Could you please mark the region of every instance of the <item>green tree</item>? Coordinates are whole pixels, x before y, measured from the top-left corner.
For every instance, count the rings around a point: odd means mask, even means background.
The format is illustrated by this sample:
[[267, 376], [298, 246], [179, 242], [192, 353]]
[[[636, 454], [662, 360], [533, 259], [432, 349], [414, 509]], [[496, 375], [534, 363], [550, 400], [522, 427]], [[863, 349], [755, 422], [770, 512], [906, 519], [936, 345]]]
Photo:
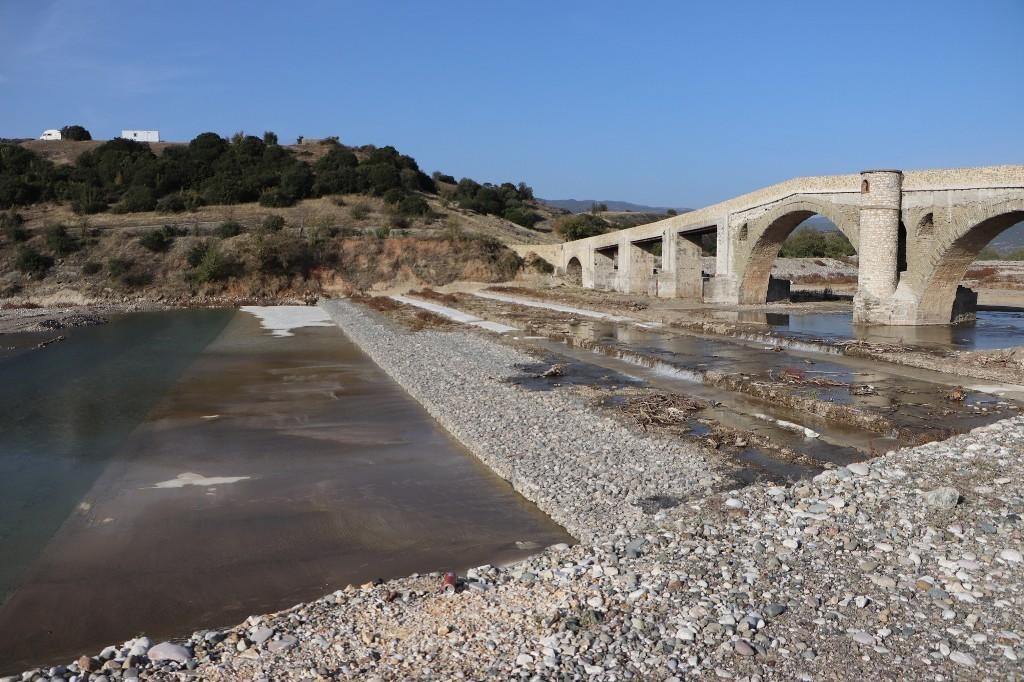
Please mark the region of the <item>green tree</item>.
[[61, 128], [61, 136], [63, 140], [82, 141], [87, 141], [92, 139], [90, 132], [81, 125], [67, 125]]
[[400, 214], [407, 216], [422, 216], [427, 214], [431, 211], [429, 205], [420, 195], [407, 195], [400, 200], [397, 207]]
[[856, 251], [843, 233], [837, 230], [825, 232], [806, 226], [798, 229], [788, 237], [781, 247], [779, 255], [783, 257], [799, 258], [818, 257], [824, 257], [839, 258], [854, 255]]
[[567, 241], [571, 241], [590, 237], [605, 233], [608, 229], [608, 224], [602, 219], [590, 214], [580, 214], [572, 216], [568, 216], [558, 221], [554, 227], [555, 232], [560, 235]]

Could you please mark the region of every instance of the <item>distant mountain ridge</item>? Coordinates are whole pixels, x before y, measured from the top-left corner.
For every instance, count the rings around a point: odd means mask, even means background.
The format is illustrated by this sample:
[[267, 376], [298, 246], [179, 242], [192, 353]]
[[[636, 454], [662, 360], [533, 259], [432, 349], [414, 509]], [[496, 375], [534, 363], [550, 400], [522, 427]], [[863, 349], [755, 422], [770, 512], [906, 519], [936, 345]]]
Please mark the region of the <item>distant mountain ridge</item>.
[[[605, 204], [609, 211], [624, 211], [646, 213], [665, 213], [670, 207], [659, 207], [636, 204], [631, 202], [610, 200], [587, 200], [565, 199], [536, 199], [541, 203], [552, 207], [559, 208], [575, 213], [589, 212], [594, 204]], [[680, 213], [689, 211], [693, 209], [677, 207], [673, 209]]]
[[991, 242], [990, 246], [998, 250], [1003, 251], [1024, 248], [1024, 222], [1017, 224], [1003, 232], [999, 235]]

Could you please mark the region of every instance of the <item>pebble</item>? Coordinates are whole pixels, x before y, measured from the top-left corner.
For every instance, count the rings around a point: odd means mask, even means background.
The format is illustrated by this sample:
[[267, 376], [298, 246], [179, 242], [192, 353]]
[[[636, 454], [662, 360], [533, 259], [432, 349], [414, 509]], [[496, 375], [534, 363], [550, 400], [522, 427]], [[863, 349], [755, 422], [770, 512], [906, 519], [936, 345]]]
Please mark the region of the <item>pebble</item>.
[[1004, 549], [999, 554], [1000, 558], [1013, 563], [1019, 563], [1024, 561], [1024, 557], [1019, 550], [1012, 549]]
[[746, 641], [741, 639], [735, 642], [734, 647], [737, 654], [746, 657], [754, 656], [756, 654], [756, 650]]
[[952, 651], [949, 655], [950, 660], [960, 665], [967, 667], [974, 667], [976, 664], [976, 659], [971, 655], [967, 653], [959, 651]]
[[186, 647], [168, 642], [164, 642], [150, 648], [148, 652], [149, 659], [156, 662], [163, 661], [170, 661], [182, 664], [186, 664], [192, 659], [192, 655]]
[[870, 472], [870, 468], [868, 464], [863, 462], [855, 462], [845, 466], [852, 473], [858, 476], [867, 476]]
[[950, 487], [942, 487], [929, 491], [924, 495], [925, 503], [930, 507], [938, 509], [951, 509], [956, 506], [960, 497], [960, 493], [956, 488]]

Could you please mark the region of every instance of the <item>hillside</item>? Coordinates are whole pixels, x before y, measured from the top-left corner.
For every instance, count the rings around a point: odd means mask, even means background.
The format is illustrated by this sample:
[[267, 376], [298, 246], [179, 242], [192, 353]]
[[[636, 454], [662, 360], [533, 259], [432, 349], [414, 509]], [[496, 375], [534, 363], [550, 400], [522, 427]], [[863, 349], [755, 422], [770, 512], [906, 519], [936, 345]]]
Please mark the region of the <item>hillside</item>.
[[547, 199], [537, 199], [541, 203], [553, 207], [563, 209], [572, 213], [582, 213], [589, 212], [594, 205], [604, 204], [610, 212], [632, 212], [664, 215], [670, 210], [674, 210], [679, 214], [693, 209], [685, 208], [653, 207], [624, 201], [608, 200]]
[[493, 185], [436, 173], [427, 177], [413, 159], [389, 147], [346, 147], [331, 139], [296, 145], [279, 145], [272, 133], [260, 138], [239, 135], [229, 140], [205, 133], [189, 143], [146, 144], [128, 141], [20, 141], [0, 143], [0, 300], [6, 305], [64, 300], [89, 302], [152, 301], [182, 305], [203, 301], [300, 300], [335, 291], [362, 291], [401, 283], [441, 285], [459, 278], [501, 282], [514, 276], [524, 264], [505, 244], [555, 242], [549, 226], [566, 212], [538, 204], [525, 183]]
[[990, 245], [991, 247], [1000, 251], [1011, 251], [1024, 248], [1024, 221], [1010, 228], [999, 235], [994, 239]]

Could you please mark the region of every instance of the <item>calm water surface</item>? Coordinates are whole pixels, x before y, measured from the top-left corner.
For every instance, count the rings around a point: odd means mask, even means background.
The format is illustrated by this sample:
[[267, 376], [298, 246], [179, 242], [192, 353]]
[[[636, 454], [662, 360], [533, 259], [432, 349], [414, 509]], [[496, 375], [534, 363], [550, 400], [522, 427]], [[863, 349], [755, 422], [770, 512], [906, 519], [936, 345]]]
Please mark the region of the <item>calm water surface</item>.
[[70, 338], [40, 351], [29, 348], [54, 333], [0, 338], [0, 593], [0, 675], [33, 665], [60, 662], [143, 632], [158, 637], [186, 634], [194, 629], [228, 625], [252, 614], [283, 608], [354, 582], [512, 560], [529, 553], [516, 543], [550, 544], [571, 538], [451, 439], [426, 413], [334, 327], [301, 328], [285, 339], [269, 335], [254, 316], [244, 312], [211, 310], [129, 315], [103, 326], [63, 332]]
[[961, 350], [991, 350], [1024, 344], [1024, 311], [978, 310], [976, 322], [956, 325], [931, 325], [911, 327], [853, 326], [851, 313], [766, 314], [767, 323], [776, 334], [799, 338], [854, 339], [880, 343], [903, 343], [917, 345], [951, 347]]

